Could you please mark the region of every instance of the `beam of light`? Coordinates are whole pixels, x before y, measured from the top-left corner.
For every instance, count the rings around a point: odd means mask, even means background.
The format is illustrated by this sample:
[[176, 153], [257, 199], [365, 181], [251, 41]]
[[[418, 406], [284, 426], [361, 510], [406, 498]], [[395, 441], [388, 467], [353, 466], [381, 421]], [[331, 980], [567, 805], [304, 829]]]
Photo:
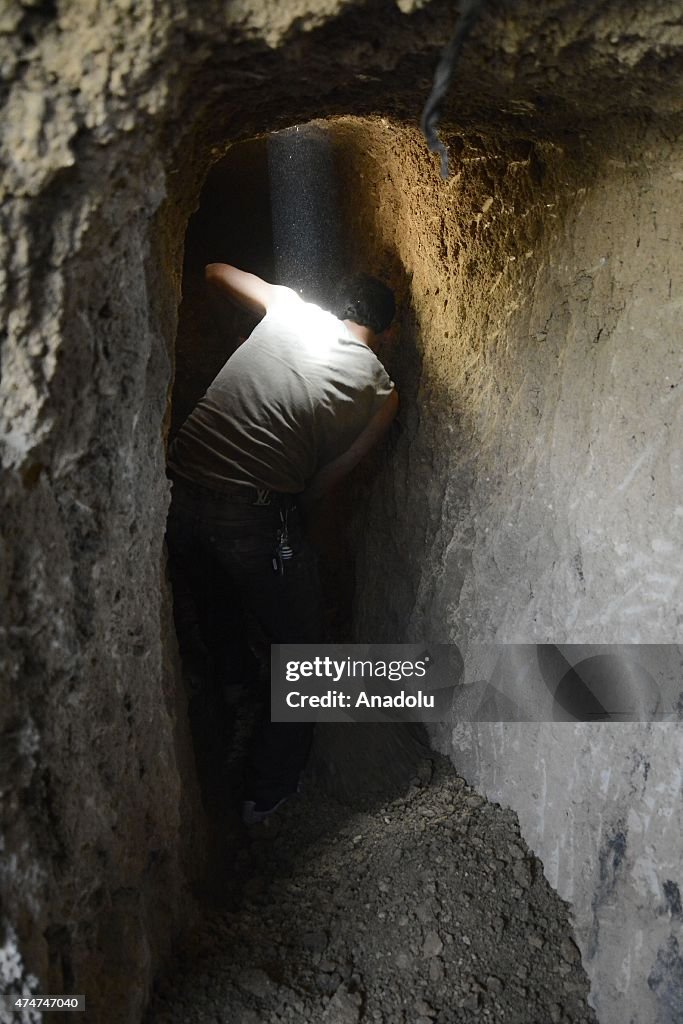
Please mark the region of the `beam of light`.
[[331, 139], [327, 131], [319, 125], [301, 125], [273, 134], [268, 139], [268, 161], [270, 180], [270, 196], [276, 282], [294, 288], [307, 300], [327, 306], [341, 274], [342, 265], [337, 176]]

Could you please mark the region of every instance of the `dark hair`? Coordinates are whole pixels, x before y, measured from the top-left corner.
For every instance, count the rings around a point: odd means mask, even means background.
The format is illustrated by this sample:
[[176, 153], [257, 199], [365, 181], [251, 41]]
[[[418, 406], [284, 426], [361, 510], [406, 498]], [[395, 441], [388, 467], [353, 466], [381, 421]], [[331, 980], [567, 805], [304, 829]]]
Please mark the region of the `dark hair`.
[[393, 292], [387, 285], [368, 274], [358, 274], [343, 281], [338, 290], [334, 311], [341, 320], [348, 319], [362, 326], [367, 326], [378, 335], [390, 325], [395, 313], [395, 301]]

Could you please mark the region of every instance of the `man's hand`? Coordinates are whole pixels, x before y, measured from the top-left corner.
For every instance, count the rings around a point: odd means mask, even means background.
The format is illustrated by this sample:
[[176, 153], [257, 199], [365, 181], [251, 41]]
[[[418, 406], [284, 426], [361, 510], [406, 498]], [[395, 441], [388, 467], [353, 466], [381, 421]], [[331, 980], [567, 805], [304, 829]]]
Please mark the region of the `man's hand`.
[[273, 285], [254, 275], [227, 264], [219, 263], [210, 263], [205, 268], [205, 278], [208, 283], [225, 294], [238, 305], [259, 316], [263, 316], [277, 299], [286, 294], [296, 296], [296, 292], [283, 286]]
[[399, 405], [397, 393], [394, 389], [384, 404], [348, 449], [334, 460], [321, 468], [309, 483], [299, 499], [305, 509], [309, 508], [327, 492], [346, 476], [379, 441], [384, 435], [395, 418]]

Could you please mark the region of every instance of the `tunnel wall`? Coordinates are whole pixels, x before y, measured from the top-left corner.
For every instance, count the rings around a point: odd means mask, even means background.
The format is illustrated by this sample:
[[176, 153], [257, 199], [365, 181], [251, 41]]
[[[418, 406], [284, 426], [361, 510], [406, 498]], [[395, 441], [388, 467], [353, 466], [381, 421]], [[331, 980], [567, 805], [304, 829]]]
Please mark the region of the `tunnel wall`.
[[[683, 508], [680, 503], [682, 411], [681, 396], [680, 298], [683, 281], [681, 147], [655, 132], [646, 140], [631, 139], [568, 211], [563, 232], [512, 330], [528, 340], [512, 369], [513, 352], [498, 363], [507, 390], [500, 396], [490, 391], [481, 413], [484, 461], [470, 505], [476, 524], [469, 564], [457, 600], [453, 602], [448, 553], [441, 562], [432, 607], [462, 635], [571, 643], [673, 643], [681, 638]], [[682, 933], [677, 895], [681, 882], [683, 819], [680, 770], [683, 737], [679, 725], [610, 726], [462, 726], [441, 732], [441, 745], [490, 798], [515, 806], [526, 835], [543, 860], [547, 877], [572, 906], [599, 1019], [674, 1022], [683, 1010], [683, 981], [680, 956]], [[682, 662], [680, 647], [670, 653], [680, 682]], [[472, 628], [458, 629], [458, 622], [470, 619]]]
[[[542, 240], [542, 257], [514, 296], [503, 298], [497, 322], [487, 324], [484, 350], [489, 367], [474, 384], [481, 392], [476, 418], [477, 478], [469, 498], [472, 525], [471, 565], [463, 574], [446, 550], [429, 599], [468, 640], [495, 636], [498, 641], [561, 639], [574, 642], [670, 643], [680, 636], [681, 560], [680, 451], [674, 439], [681, 436], [681, 354], [678, 338], [682, 257], [680, 236], [683, 184], [679, 180], [680, 145], [672, 149], [664, 135], [654, 132], [648, 142], [632, 139], [598, 171], [598, 180], [575, 189], [557, 237]], [[553, 218], [555, 205], [547, 203], [547, 215]]]
[[[155, 969], [181, 925], [193, 920], [190, 884], [201, 870], [203, 831], [175, 649], [163, 540], [168, 499], [163, 438], [177, 317], [179, 256], [188, 211], [179, 202], [159, 213], [172, 183], [161, 127], [171, 98], [163, 62], [173, 22], [155, 18], [152, 4], [15, 5], [2, 11], [0, 50], [7, 79], [2, 91], [2, 321], [0, 423], [2, 464], [0, 574], [0, 891], [0, 992], [86, 993], [88, 1019], [115, 1024], [141, 1020]], [[11, 1019], [36, 1020], [28, 1011]]]
[[[659, 131], [616, 134], [599, 158], [592, 146], [526, 146], [523, 139], [464, 137], [452, 144], [460, 152], [452, 184], [437, 185], [408, 139], [380, 125], [365, 146], [370, 192], [395, 213], [390, 242], [400, 254], [408, 289], [401, 340], [389, 359], [402, 395], [401, 420], [373, 477], [366, 480], [357, 575], [356, 636], [369, 640], [427, 639], [457, 642], [465, 654], [467, 683], [477, 678], [477, 643], [673, 644], [680, 639], [682, 509], [680, 505], [681, 355], [678, 326], [682, 277], [680, 147]], [[435, 730], [434, 741], [488, 797], [516, 809], [525, 837], [541, 858], [549, 881], [571, 905], [600, 1021], [674, 1022], [681, 1008], [680, 862], [683, 857], [679, 725], [480, 725], [453, 721]], [[680, 679], [681, 647], [667, 648], [671, 672]], [[410, 190], [398, 186], [397, 150]]]
[[193, 778], [173, 649], [170, 604], [166, 591], [163, 529], [168, 499], [162, 442], [178, 291], [160, 268], [153, 224], [166, 187], [161, 160], [109, 126], [118, 144], [81, 150], [77, 160], [69, 145], [71, 123], [54, 120], [45, 108], [24, 126], [26, 150], [34, 143], [42, 161], [25, 152], [4, 178], [15, 196], [4, 204], [5, 269], [12, 284], [3, 297], [9, 331], [2, 350], [3, 491], [2, 648], [3, 699], [0, 717], [2, 759], [2, 990], [16, 992], [29, 981], [43, 993], [86, 992], [91, 1020], [139, 1020], [146, 1001], [153, 966], [189, 909], [188, 880], [194, 873], [188, 850], [201, 831], [193, 810]]

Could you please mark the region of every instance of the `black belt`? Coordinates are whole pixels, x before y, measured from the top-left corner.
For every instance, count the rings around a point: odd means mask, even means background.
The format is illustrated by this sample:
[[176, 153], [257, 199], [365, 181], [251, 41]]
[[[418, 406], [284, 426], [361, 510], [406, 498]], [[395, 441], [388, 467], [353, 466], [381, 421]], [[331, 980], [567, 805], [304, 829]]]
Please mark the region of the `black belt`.
[[272, 506], [280, 508], [296, 508], [296, 495], [291, 493], [274, 491], [267, 488], [258, 488], [254, 486], [242, 485], [235, 485], [219, 489], [200, 484], [174, 473], [168, 473], [169, 478], [183, 488], [200, 496], [207, 495], [224, 498], [228, 503], [244, 504], [254, 507], [265, 507]]

